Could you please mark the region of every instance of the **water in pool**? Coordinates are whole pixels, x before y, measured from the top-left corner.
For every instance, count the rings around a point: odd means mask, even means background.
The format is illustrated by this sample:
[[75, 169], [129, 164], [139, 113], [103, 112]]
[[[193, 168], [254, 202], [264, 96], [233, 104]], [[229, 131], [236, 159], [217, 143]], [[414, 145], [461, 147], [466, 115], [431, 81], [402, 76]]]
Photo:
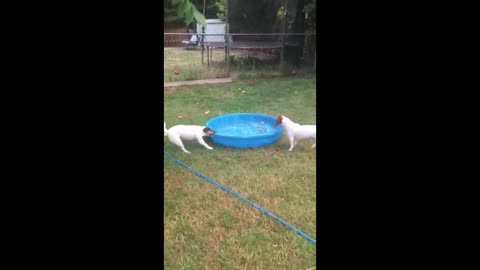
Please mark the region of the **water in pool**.
[[229, 136], [240, 136], [242, 137], [264, 135], [272, 133], [275, 127], [271, 125], [264, 122], [241, 122], [231, 125], [227, 125], [217, 129], [216, 132], [218, 135]]

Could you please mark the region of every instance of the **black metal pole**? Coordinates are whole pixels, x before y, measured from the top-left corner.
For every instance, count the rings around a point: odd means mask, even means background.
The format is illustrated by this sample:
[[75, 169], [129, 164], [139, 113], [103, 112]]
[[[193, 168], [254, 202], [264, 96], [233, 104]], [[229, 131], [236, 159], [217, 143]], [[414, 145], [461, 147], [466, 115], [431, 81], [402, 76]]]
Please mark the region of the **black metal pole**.
[[[205, 31], [204, 32], [205, 27], [202, 26], [202, 33], [201, 37], [199, 41], [201, 46], [202, 62], [203, 65], [204, 63], [204, 35], [203, 35]], [[198, 32], [199, 28], [198, 30], [197, 28], [197, 34]]]
[[230, 56], [229, 58], [230, 52], [230, 45], [229, 26], [229, 0], [225, 0], [225, 59], [227, 67], [226, 68], [226, 74], [229, 78], [230, 76]]
[[[314, 58], [315, 56], [314, 61], [314, 71], [316, 71], [316, 57], [317, 59], [316, 52], [316, 41], [315, 42], [315, 54]], [[313, 6], [316, 13], [316, 0], [313, 2]], [[316, 34], [316, 23], [315, 21], [315, 26], [314, 31]], [[315, 14], [315, 20], [317, 19]], [[315, 35], [315, 41], [316, 39], [316, 37]]]
[[[202, 59], [202, 65], [204, 62], [204, 35], [201, 36], [201, 41], [198, 41], [201, 43]], [[204, 0], [203, 7], [203, 15], [206, 20], [205, 14], [206, 12], [206, 0]], [[202, 34], [206, 33], [205, 32], [205, 27], [202, 26]], [[207, 56], [208, 58], [208, 54], [207, 52]], [[198, 34], [198, 29], [197, 32]]]
[[282, 43], [280, 59], [280, 66], [281, 68], [284, 61], [285, 46], [286, 32], [287, 18], [288, 8], [287, 4], [288, 0], [285, 0], [284, 3], [284, 19], [282, 33]]

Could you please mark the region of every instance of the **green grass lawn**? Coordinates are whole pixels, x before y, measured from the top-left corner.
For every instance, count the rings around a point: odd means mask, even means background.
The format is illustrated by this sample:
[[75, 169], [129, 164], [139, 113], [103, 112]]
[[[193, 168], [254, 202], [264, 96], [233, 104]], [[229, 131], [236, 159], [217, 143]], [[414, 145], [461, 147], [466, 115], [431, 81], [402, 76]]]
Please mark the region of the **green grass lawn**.
[[[316, 266], [316, 246], [246, 203], [200, 178], [164, 156], [164, 269], [309, 269]], [[316, 150], [311, 148], [312, 141], [300, 141], [292, 152], [288, 152], [288, 142], [284, 135], [276, 144], [260, 148], [244, 150], [223, 147], [205, 139], [214, 149], [208, 150], [194, 142], [184, 142], [185, 146], [192, 154], [185, 154], [164, 137], [165, 150], [183, 162], [256, 203], [316, 239]], [[203, 125], [214, 116], [231, 113], [248, 112], [275, 115], [284, 114], [296, 122], [307, 124], [316, 124], [316, 97], [315, 78], [296, 78], [244, 81], [224, 85], [187, 87], [164, 90], [165, 120], [168, 128], [178, 124], [188, 124]]]
[[[225, 72], [225, 65], [218, 63], [224, 60], [224, 51], [220, 50], [213, 50], [213, 59], [216, 63], [209, 66], [207, 64], [206, 51], [204, 54], [204, 64], [202, 64], [201, 50], [197, 49], [187, 50], [183, 48], [171, 47], [169, 48], [164, 48], [164, 81], [175, 81], [194, 80], [218, 78], [222, 78], [226, 77]], [[174, 71], [179, 71], [178, 75], [174, 74]]]

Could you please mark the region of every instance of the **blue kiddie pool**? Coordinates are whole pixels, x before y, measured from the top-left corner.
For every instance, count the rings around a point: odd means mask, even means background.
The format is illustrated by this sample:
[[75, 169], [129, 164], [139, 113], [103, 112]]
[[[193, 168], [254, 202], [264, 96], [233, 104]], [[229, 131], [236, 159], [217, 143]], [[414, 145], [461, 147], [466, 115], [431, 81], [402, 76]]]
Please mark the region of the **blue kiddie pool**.
[[206, 126], [214, 130], [215, 134], [211, 138], [214, 143], [235, 148], [254, 148], [272, 144], [279, 140], [284, 129], [282, 125], [275, 126], [276, 117], [262, 114], [246, 113], [237, 113], [218, 116], [207, 121]]

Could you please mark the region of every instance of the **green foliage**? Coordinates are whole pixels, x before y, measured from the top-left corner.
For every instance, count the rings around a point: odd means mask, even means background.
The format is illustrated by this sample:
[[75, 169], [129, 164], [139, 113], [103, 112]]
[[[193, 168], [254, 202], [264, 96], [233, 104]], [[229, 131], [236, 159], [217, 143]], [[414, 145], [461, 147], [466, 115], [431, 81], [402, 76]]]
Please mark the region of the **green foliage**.
[[285, 8], [286, 7], [282, 6], [278, 9], [277, 14], [277, 18], [279, 18], [283, 19], [285, 12]]
[[192, 24], [190, 23], [196, 22], [203, 26], [205, 26], [206, 25], [205, 18], [202, 13], [200, 13], [193, 3], [189, 0], [170, 0], [171, 4], [175, 7], [176, 7], [177, 16], [185, 19], [187, 25]]
[[164, 22], [166, 26], [169, 25], [169, 26], [174, 25], [184, 25], [184, 20], [176, 15], [176, 11], [175, 7], [173, 7], [170, 1], [165, 1], [164, 4]]
[[225, 20], [225, 0], [215, 0], [213, 4], [213, 6], [217, 11], [217, 13], [216, 14], [219, 19], [223, 21]]
[[303, 11], [305, 14], [305, 19], [306, 29], [313, 30], [313, 32], [316, 28], [316, 8], [315, 1], [313, 0], [306, 0], [305, 3], [305, 7], [304, 5]]

